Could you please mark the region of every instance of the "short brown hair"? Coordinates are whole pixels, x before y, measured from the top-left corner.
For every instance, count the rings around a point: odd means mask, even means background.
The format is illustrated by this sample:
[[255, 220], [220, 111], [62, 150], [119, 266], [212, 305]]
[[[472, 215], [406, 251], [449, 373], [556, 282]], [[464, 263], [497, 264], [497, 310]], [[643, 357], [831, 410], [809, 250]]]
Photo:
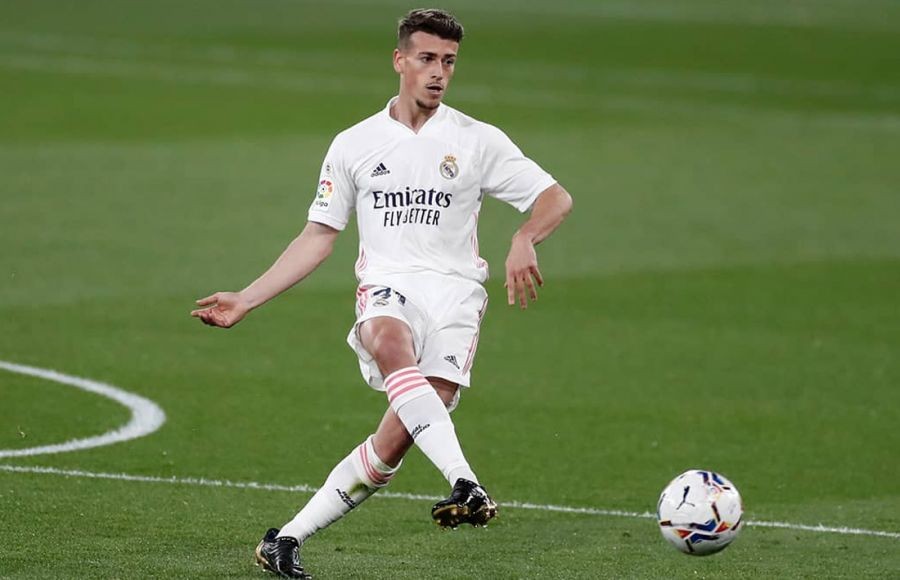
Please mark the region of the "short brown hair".
[[419, 31], [435, 35], [443, 39], [460, 42], [464, 34], [463, 26], [451, 13], [438, 9], [413, 9], [399, 21], [398, 30], [398, 47], [402, 49], [408, 47], [410, 35]]

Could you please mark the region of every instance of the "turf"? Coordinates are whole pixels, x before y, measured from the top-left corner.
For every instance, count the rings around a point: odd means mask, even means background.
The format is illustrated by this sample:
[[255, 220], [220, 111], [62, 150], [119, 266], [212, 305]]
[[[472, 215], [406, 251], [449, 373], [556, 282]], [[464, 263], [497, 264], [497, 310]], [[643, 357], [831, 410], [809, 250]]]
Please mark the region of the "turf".
[[[725, 472], [743, 491], [748, 519], [899, 532], [900, 316], [900, 73], [900, 10], [888, 1], [773, 2], [476, 2], [448, 2], [468, 29], [448, 103], [502, 127], [575, 195], [575, 210], [561, 230], [538, 250], [547, 286], [527, 313], [506, 308], [500, 279], [493, 280], [473, 382], [454, 418], [471, 463], [499, 500], [632, 511], [651, 511], [663, 486], [681, 470], [701, 466]], [[94, 450], [0, 461], [4, 464], [150, 476], [318, 486], [335, 462], [372, 430], [385, 402], [362, 384], [344, 337], [352, 319], [355, 233], [342, 234], [334, 255], [313, 277], [227, 332], [205, 328], [187, 315], [194, 299], [217, 289], [238, 289], [263, 270], [303, 225], [323, 153], [334, 133], [381, 107], [397, 88], [388, 61], [394, 20], [409, 6], [399, 2], [48, 2], [0, 2], [0, 277], [0, 359], [104, 381], [152, 399], [167, 412], [168, 422], [150, 437]], [[766, 577], [886, 577], [900, 575], [899, 539], [749, 526], [726, 552], [706, 559], [684, 557], [666, 545], [649, 519], [506, 508], [491, 528], [443, 533], [428, 522], [429, 500], [374, 499], [303, 548], [308, 566], [319, 577], [425, 578]], [[0, 472], [0, 578], [259, 577], [249, 555], [262, 530], [291, 518], [308, 493]], [[116, 403], [58, 384], [0, 371], [0, 449], [18, 449], [102, 433], [124, 423], [128, 413]], [[498, 273], [519, 214], [489, 199], [482, 213], [481, 251]], [[424, 458], [414, 452], [391, 491], [441, 496], [447, 486]]]

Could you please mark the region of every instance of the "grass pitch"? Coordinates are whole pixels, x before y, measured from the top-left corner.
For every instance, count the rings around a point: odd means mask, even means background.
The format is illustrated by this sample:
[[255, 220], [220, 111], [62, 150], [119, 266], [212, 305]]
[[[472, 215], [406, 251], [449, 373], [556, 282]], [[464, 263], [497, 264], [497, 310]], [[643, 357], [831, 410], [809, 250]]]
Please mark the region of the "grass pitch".
[[[448, 2], [468, 29], [447, 103], [503, 128], [575, 195], [572, 218], [538, 252], [547, 283], [538, 304], [524, 313], [505, 307], [501, 280], [493, 280], [473, 382], [454, 418], [470, 461], [498, 500], [640, 512], [653, 511], [658, 493], [674, 475], [693, 466], [720, 470], [740, 486], [750, 520], [899, 532], [900, 316], [900, 73], [900, 11], [892, 2], [588, 2], [475, 2]], [[206, 328], [187, 316], [194, 299], [217, 289], [239, 289], [264, 269], [303, 225], [322, 157], [333, 134], [381, 107], [397, 88], [389, 63], [395, 19], [411, 6], [398, 2], [0, 2], [0, 276], [0, 360], [52, 369], [117, 385], [157, 402], [169, 416], [162, 429], [149, 437], [88, 451], [2, 460], [0, 464], [177, 479], [164, 483], [0, 471], [0, 578], [261, 577], [251, 564], [253, 547], [266, 527], [289, 520], [309, 493], [179, 484], [185, 478], [313, 486], [376, 425], [385, 401], [363, 385], [344, 337], [352, 319], [355, 234], [348, 228], [331, 259], [309, 280], [227, 332]], [[322, 578], [862, 577], [900, 574], [900, 538], [748, 526], [729, 550], [705, 559], [682, 557], [664, 543], [651, 519], [506, 508], [491, 528], [443, 533], [429, 522], [430, 501], [377, 497], [303, 547], [307, 568]], [[99, 434], [127, 422], [128, 412], [116, 403], [62, 385], [0, 371], [0, 449], [20, 449]], [[489, 199], [481, 216], [481, 251], [498, 272], [520, 215]], [[416, 451], [389, 489], [398, 494], [443, 495], [447, 484]]]

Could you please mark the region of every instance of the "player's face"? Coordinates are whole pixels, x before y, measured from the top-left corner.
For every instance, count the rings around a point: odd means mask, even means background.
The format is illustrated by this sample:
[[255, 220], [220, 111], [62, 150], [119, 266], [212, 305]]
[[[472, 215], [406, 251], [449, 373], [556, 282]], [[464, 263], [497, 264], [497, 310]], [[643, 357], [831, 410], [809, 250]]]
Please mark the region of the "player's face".
[[453, 75], [459, 43], [455, 41], [441, 38], [418, 30], [410, 36], [408, 46], [404, 49], [395, 49], [393, 58], [394, 68], [401, 76], [401, 95], [411, 97], [421, 109], [435, 110], [440, 104]]

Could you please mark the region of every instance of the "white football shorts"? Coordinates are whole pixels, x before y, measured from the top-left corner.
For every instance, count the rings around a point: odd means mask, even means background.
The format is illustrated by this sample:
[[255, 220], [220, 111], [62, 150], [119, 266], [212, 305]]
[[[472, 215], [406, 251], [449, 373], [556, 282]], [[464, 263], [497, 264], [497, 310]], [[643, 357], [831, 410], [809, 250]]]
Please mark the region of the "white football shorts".
[[347, 338], [348, 343], [358, 356], [361, 372], [368, 385], [379, 391], [384, 391], [383, 377], [374, 359], [363, 346], [357, 330], [363, 322], [376, 317], [387, 316], [403, 321], [411, 329], [418, 365], [423, 375], [442, 378], [465, 387], [470, 386], [470, 374], [478, 343], [480, 324], [487, 306], [487, 292], [480, 283], [439, 274], [428, 273], [396, 274], [366, 282], [356, 290], [356, 321]]

